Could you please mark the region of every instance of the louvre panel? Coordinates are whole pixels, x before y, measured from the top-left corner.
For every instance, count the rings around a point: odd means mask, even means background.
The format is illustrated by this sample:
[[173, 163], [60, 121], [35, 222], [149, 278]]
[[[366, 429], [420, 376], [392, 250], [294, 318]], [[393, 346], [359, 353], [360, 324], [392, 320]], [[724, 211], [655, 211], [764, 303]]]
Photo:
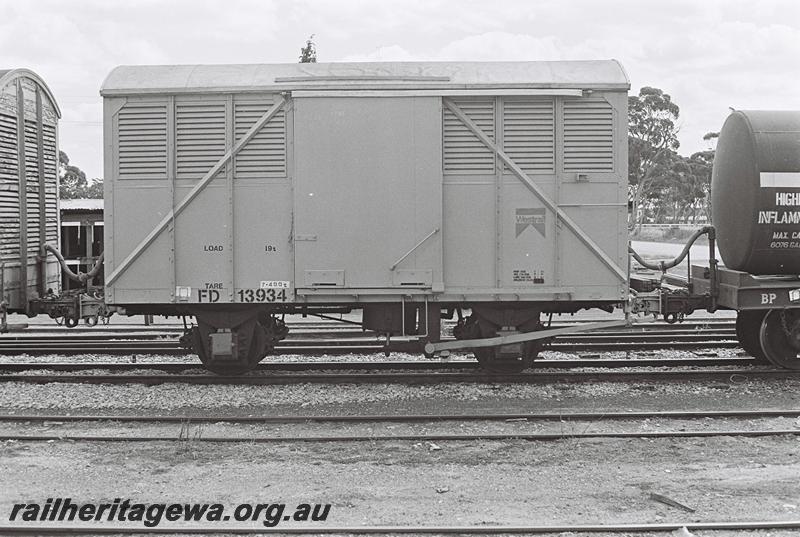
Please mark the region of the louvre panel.
[[0, 181], [0, 259], [18, 260], [19, 256], [19, 198], [18, 179], [16, 175], [16, 166], [15, 164], [13, 180], [5, 180]]
[[528, 173], [554, 173], [554, 105], [552, 99], [513, 99], [505, 98], [503, 105], [503, 140], [504, 150], [515, 163]]
[[564, 102], [564, 171], [613, 172], [614, 166], [613, 111], [609, 103], [604, 100], [568, 100]]
[[[0, 113], [0, 260], [18, 262], [20, 242], [19, 240], [20, 226], [17, 130], [17, 117], [6, 113]], [[29, 256], [37, 256], [40, 246], [40, 231], [38, 133], [36, 120], [26, 119], [24, 131], [27, 203], [27, 235]], [[47, 242], [56, 243], [58, 238], [57, 215], [56, 166], [56, 126], [45, 123], [43, 127], [43, 152], [45, 179], [45, 229]]]
[[17, 120], [15, 116], [7, 114], [0, 113], [0, 184], [13, 181], [15, 184], [18, 180], [18, 171], [17, 167], [18, 163], [17, 134]]
[[226, 151], [226, 121], [225, 102], [176, 102], [176, 171], [178, 179], [199, 179], [213, 167], [224, 155]]
[[43, 122], [43, 142], [44, 162], [45, 174], [46, 180], [55, 193], [55, 178], [57, 171], [56, 131], [54, 126]]
[[[286, 139], [285, 116], [284, 111], [280, 110], [242, 149], [235, 157], [235, 175], [240, 177], [255, 176], [286, 176]], [[251, 127], [275, 104], [271, 101], [256, 103], [235, 103], [235, 137], [237, 141], [242, 138]]]
[[25, 170], [29, 186], [34, 186], [38, 191], [38, 152], [37, 129], [37, 124], [35, 120], [31, 120], [25, 119]]
[[57, 167], [56, 132], [56, 127], [43, 121], [43, 146], [45, 178], [45, 209], [47, 226], [46, 227], [46, 241], [52, 243], [57, 243], [59, 234], [58, 225], [58, 212]]
[[[443, 114], [443, 152], [444, 172], [452, 174], [494, 174], [495, 168], [495, 153], [489, 149], [445, 106]], [[494, 112], [494, 99], [453, 99], [454, 104], [464, 112], [490, 139], [494, 140], [495, 125]]]
[[167, 104], [156, 103], [136, 104], [128, 104], [119, 111], [117, 144], [119, 159], [119, 179], [165, 179], [167, 175]]

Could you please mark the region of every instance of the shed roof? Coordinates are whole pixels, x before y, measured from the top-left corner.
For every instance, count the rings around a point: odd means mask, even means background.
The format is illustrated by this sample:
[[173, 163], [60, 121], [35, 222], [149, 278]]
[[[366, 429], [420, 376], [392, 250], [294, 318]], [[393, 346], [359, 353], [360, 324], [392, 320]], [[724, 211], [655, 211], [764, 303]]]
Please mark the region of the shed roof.
[[397, 62], [375, 63], [319, 63], [148, 66], [119, 66], [108, 75], [101, 89], [101, 95], [117, 95], [151, 93], [181, 93], [241, 91], [282, 91], [300, 89], [454, 89], [510, 88], [630, 89], [630, 81], [621, 64], [615, 60], [596, 60], [592, 61], [514, 62]]
[[84, 211], [88, 212], [103, 211], [104, 207], [104, 199], [75, 198], [77, 199], [65, 199], [59, 200], [60, 211]]
[[61, 118], [61, 114], [60, 109], [50, 89], [41, 77], [31, 70], [22, 68], [10, 69], [0, 70], [0, 89], [11, 83], [18, 78], [23, 77], [32, 79], [42, 88], [52, 104], [58, 118]]

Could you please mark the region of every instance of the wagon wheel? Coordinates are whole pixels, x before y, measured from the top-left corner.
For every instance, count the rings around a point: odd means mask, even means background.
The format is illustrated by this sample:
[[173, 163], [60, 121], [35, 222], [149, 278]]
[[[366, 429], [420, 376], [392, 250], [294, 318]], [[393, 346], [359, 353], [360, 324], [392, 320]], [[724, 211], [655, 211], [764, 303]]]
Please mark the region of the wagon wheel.
[[210, 346], [209, 336], [218, 330], [212, 326], [199, 320], [198, 325], [192, 329], [192, 350], [197, 353], [201, 361], [206, 368], [215, 373], [228, 376], [242, 374], [252, 370], [266, 355], [267, 339], [263, 329], [255, 320], [247, 322], [233, 330], [237, 348], [246, 350], [241, 358], [237, 360], [222, 360], [213, 358]]
[[770, 362], [766, 357], [760, 343], [760, 331], [762, 323], [767, 312], [764, 310], [746, 310], [738, 312], [736, 322], [736, 333], [738, 341], [744, 350], [755, 359], [757, 363], [764, 364], [769, 364]]
[[500, 374], [504, 375], [520, 373], [532, 365], [533, 360], [521, 355], [514, 360], [510, 359], [499, 360], [495, 358], [495, 349], [489, 348], [476, 348], [474, 352], [475, 356], [479, 363], [481, 369], [490, 374]]
[[800, 370], [800, 310], [770, 310], [763, 319], [760, 330], [760, 344], [766, 358], [774, 365], [789, 369]]
[[[521, 352], [518, 356], [511, 358], [499, 359], [497, 356], [498, 349], [485, 347], [481, 348], [475, 348], [474, 353], [482, 369], [488, 373], [493, 374], [500, 374], [507, 375], [520, 373], [526, 369], [531, 367], [540, 350], [544, 347], [544, 343], [540, 340], [525, 342], [521, 344]], [[487, 323], [479, 323], [481, 330], [480, 337], [485, 338], [492, 337], [496, 337], [498, 334], [495, 328]], [[526, 333], [531, 330], [525, 330]]]

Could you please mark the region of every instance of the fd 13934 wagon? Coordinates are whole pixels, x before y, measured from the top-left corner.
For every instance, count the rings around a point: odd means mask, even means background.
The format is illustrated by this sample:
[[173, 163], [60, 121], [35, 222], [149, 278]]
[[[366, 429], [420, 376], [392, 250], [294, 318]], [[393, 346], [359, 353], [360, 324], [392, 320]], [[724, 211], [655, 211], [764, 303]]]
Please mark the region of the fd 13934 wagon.
[[[796, 112], [736, 112], [721, 133], [714, 173], [714, 225], [697, 233], [709, 235], [711, 262], [681, 278], [666, 272], [671, 264], [641, 262], [660, 272], [654, 277], [630, 277], [627, 223], [627, 106], [629, 79], [618, 61], [563, 62], [359, 63], [259, 65], [129, 66], [116, 68], [103, 83], [105, 179], [105, 289], [101, 306], [121, 313], [193, 316], [198, 321], [184, 338], [208, 368], [221, 373], [245, 372], [267, 355], [288, 332], [281, 316], [291, 313], [314, 315], [362, 311], [361, 326], [390, 337], [412, 338], [428, 354], [471, 348], [485, 369], [516, 372], [530, 364], [549, 337], [599, 326], [595, 324], [549, 330], [542, 321], [546, 315], [592, 308], [664, 315], [670, 322], [698, 309], [737, 309], [739, 338], [749, 352], [787, 367], [799, 367], [800, 333], [799, 232], [794, 200], [800, 199], [800, 131]], [[441, 341], [441, 318], [457, 318], [453, 340]], [[48, 311], [54, 303], [33, 299], [31, 311]], [[727, 267], [718, 266], [714, 256], [717, 241]]]

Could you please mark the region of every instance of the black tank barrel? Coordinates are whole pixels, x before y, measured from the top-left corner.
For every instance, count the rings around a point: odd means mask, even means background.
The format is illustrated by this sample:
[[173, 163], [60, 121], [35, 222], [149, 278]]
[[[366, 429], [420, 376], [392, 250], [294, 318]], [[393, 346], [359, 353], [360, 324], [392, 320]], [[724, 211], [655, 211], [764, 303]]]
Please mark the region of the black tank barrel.
[[726, 267], [758, 275], [800, 274], [800, 111], [735, 111], [727, 119], [720, 133], [713, 169], [711, 186], [712, 220], [717, 231], [718, 247]]

